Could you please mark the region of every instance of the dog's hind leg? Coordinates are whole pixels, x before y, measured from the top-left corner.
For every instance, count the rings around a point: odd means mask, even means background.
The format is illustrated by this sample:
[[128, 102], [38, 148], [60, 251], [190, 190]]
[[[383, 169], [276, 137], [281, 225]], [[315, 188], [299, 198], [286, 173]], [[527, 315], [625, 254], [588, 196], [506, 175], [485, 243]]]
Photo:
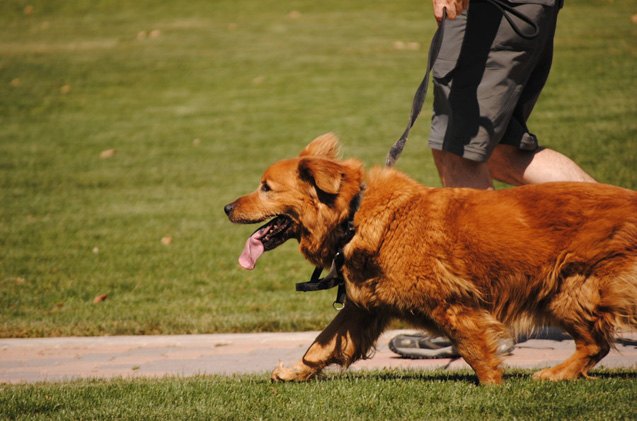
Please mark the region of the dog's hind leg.
[[563, 292], [552, 301], [549, 307], [552, 315], [573, 338], [576, 346], [575, 353], [562, 363], [535, 373], [534, 379], [555, 381], [573, 379], [581, 377], [588, 378], [588, 371], [607, 355], [611, 347], [615, 330], [619, 326], [632, 324], [634, 320], [637, 296], [636, 276], [608, 277], [585, 277], [581, 275], [573, 276], [564, 281]]
[[475, 372], [480, 384], [502, 384], [502, 376], [501, 361], [496, 352], [501, 339], [507, 335], [507, 328], [486, 311], [470, 306], [458, 305], [442, 305], [435, 309], [431, 314], [433, 320], [440, 328], [454, 343], [459, 353]]
[[389, 321], [387, 317], [358, 307], [354, 304], [347, 302], [344, 308], [340, 311], [332, 322], [318, 336], [300, 361], [290, 368], [281, 365], [272, 372], [271, 379], [275, 381], [305, 381], [320, 373], [322, 369], [331, 364], [338, 364], [346, 368], [357, 360], [366, 357]]
[[582, 377], [589, 378], [588, 371], [596, 364], [607, 355], [610, 349], [610, 343], [591, 326], [590, 332], [587, 328], [571, 325], [568, 326], [564, 325], [565, 330], [571, 334], [575, 341], [576, 349], [575, 353], [563, 362], [553, 367], [547, 368], [537, 372], [532, 377], [537, 380], [546, 380], [555, 381], [576, 379]]

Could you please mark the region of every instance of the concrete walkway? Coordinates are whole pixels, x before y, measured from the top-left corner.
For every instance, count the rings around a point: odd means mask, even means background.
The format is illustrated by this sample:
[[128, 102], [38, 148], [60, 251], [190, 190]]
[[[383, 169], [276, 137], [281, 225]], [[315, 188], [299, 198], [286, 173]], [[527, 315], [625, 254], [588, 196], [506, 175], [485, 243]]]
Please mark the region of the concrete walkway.
[[[280, 362], [290, 365], [300, 358], [319, 332], [296, 333], [225, 334], [157, 336], [84, 337], [29, 339], [0, 339], [0, 383], [28, 383], [44, 381], [58, 381], [82, 378], [189, 376], [200, 374], [221, 374], [268, 373]], [[573, 340], [556, 340], [535, 339], [517, 344], [513, 354], [505, 358], [505, 367], [537, 368], [550, 366], [567, 358], [574, 350]], [[462, 359], [415, 360], [401, 359], [389, 350], [388, 343], [393, 336], [406, 331], [388, 331], [379, 339], [376, 355], [372, 359], [357, 362], [349, 369], [354, 370], [397, 368], [417, 370], [443, 368], [451, 370], [469, 367]], [[625, 334], [622, 341], [597, 367], [617, 368], [621, 367], [637, 369], [637, 334]]]

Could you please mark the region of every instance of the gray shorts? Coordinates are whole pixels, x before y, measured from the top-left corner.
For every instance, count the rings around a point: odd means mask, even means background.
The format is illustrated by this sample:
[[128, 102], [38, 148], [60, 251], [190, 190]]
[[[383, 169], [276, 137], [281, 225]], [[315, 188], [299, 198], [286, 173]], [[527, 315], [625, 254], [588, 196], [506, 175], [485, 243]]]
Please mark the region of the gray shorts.
[[[540, 33], [535, 39], [527, 40], [516, 34], [501, 13], [492, 4], [479, 0], [472, 0], [468, 10], [454, 20], [446, 21], [443, 42], [432, 72], [434, 83], [434, 109], [429, 144], [431, 148], [448, 151], [474, 161], [483, 162], [487, 160], [495, 147], [501, 143], [515, 146], [523, 150], [533, 151], [538, 148], [537, 138], [529, 132], [526, 123], [546, 81], [551, 67], [554, 36], [559, 5], [552, 5], [553, 0], [529, 0], [514, 7], [537, 23]], [[522, 21], [514, 19], [521, 29], [527, 31], [533, 30]]]

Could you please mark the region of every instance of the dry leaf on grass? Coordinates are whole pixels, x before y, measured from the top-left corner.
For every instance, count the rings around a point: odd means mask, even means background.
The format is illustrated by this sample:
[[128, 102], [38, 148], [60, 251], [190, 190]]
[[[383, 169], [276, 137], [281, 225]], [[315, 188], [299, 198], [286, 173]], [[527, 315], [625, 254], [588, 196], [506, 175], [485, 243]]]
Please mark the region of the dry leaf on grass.
[[14, 78], [16, 79], [11, 80], [10, 85], [11, 86], [15, 88], [22, 86], [20, 85], [22, 84], [20, 79], [18, 78]]
[[102, 302], [106, 300], [108, 297], [108, 295], [106, 294], [103, 294], [96, 296], [93, 301], [93, 304], [97, 304]]
[[420, 49], [420, 43], [416, 42], [405, 42], [400, 40], [393, 42], [393, 45], [394, 49], [399, 50], [416, 50]]
[[33, 14], [34, 8], [32, 5], [28, 5], [24, 7], [23, 11], [24, 15], [29, 16]]
[[150, 31], [139, 31], [136, 36], [137, 41], [138, 40], [146, 40], [147, 38], [154, 39], [159, 38], [162, 32], [158, 29], [154, 29]]
[[100, 158], [102, 159], [106, 159], [111, 158], [116, 155], [117, 152], [116, 149], [109, 149], [102, 151], [100, 154]]
[[71, 92], [72, 89], [70, 85], [68, 84], [64, 84], [60, 89], [60, 93], [64, 95], [65, 95]]
[[301, 13], [298, 11], [295, 10], [288, 13], [287, 17], [291, 19], [298, 19], [301, 17]]
[[173, 240], [172, 236], [165, 236], [161, 239], [161, 243], [166, 246], [168, 246], [172, 244]]
[[420, 48], [420, 43], [418, 42], [408, 42], [407, 45], [407, 49], [412, 50], [419, 50]]
[[631, 16], [631, 21], [635, 24], [637, 24], [637, 14], [635, 14]]

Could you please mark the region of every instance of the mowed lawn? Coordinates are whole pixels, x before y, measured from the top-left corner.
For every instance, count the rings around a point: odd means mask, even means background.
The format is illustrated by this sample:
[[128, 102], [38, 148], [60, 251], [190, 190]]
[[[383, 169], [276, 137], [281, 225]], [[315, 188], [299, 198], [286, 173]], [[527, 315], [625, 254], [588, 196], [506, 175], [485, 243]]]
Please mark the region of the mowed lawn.
[[[230, 225], [223, 212], [223, 205], [257, 186], [259, 176], [270, 162], [297, 154], [311, 138], [330, 130], [342, 137], [345, 156], [361, 158], [367, 166], [382, 165], [387, 150], [406, 124], [413, 92], [423, 75], [427, 46], [435, 27], [428, 1], [402, 0], [387, 2], [349, 1], [196, 0], [186, 1], [106, 1], [4, 0], [0, 5], [0, 337], [273, 331], [320, 329], [333, 317], [333, 293], [295, 294], [294, 283], [308, 278], [312, 268], [290, 243], [267, 255], [253, 272], [242, 271], [235, 262], [252, 227]], [[637, 185], [637, 27], [633, 1], [570, 0], [561, 13], [553, 73], [530, 124], [544, 144], [568, 154], [600, 181], [635, 189]], [[430, 105], [426, 107], [398, 166], [427, 185], [440, 185], [426, 145]], [[94, 298], [106, 294], [107, 299], [94, 304]]]
[[13, 386], [0, 386], [0, 405], [2, 416], [11, 419], [143, 419], [278, 420], [486, 420], [503, 419], [536, 420], [634, 420], [637, 416], [635, 402], [637, 395], [634, 372], [620, 371], [601, 371], [599, 380], [551, 383], [531, 381], [527, 372], [515, 371], [506, 376], [506, 384], [496, 387], [477, 387], [470, 372], [429, 372], [391, 371], [329, 375], [322, 380], [296, 384], [272, 384], [266, 376], [170, 378], [150, 380], [81, 381], [62, 384], [44, 384]]

